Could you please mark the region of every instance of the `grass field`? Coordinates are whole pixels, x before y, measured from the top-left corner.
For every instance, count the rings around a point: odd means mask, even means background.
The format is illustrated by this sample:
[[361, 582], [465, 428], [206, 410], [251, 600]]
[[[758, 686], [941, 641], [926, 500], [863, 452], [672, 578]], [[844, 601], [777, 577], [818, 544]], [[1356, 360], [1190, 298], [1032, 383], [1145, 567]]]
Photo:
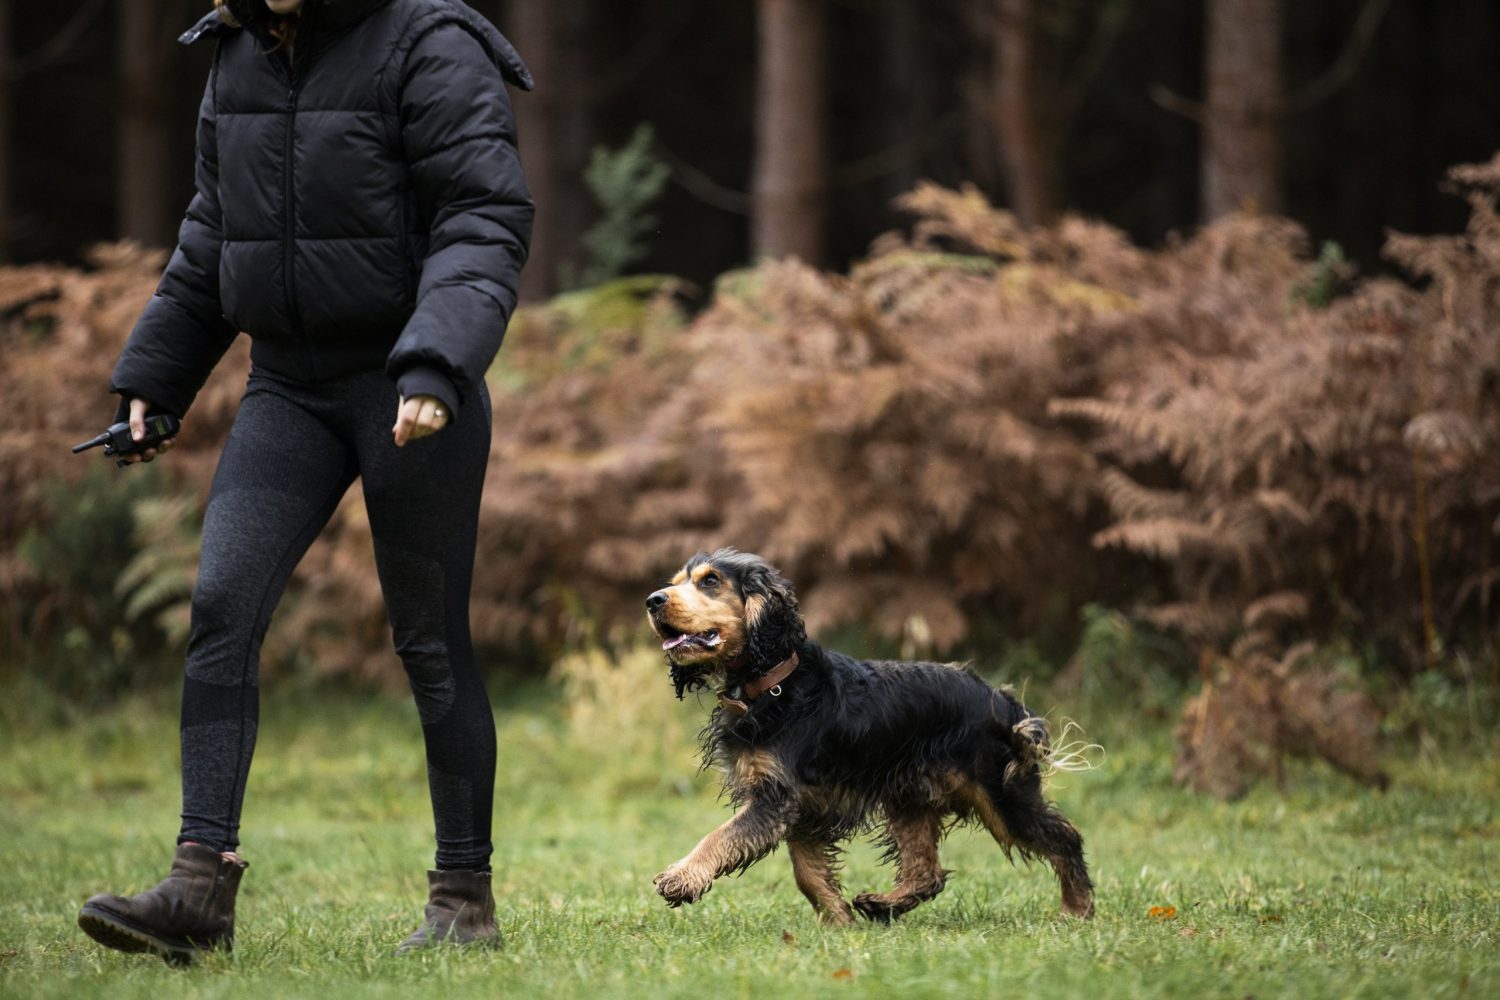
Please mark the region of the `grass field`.
[[[11, 712], [0, 742], [0, 997], [567, 996], [1225, 996], [1500, 996], [1500, 773], [1494, 744], [1468, 757], [1393, 748], [1394, 789], [1380, 795], [1315, 766], [1293, 766], [1286, 795], [1262, 788], [1235, 805], [1215, 803], [1171, 786], [1169, 724], [1121, 716], [1080, 719], [1109, 750], [1097, 771], [1066, 777], [1054, 795], [1084, 833], [1098, 888], [1098, 917], [1089, 923], [1059, 921], [1055, 879], [1042, 867], [1012, 867], [982, 832], [956, 831], [944, 848], [949, 890], [896, 925], [824, 931], [796, 890], [781, 852], [682, 911], [669, 911], [652, 892], [649, 879], [727, 815], [709, 776], [696, 774], [690, 739], [706, 708], [673, 703], [661, 678], [640, 699], [600, 697], [599, 680], [574, 677], [566, 705], [552, 689], [496, 690], [501, 753], [496, 819], [496, 886], [505, 949], [488, 954], [442, 950], [397, 960], [389, 952], [419, 919], [431, 830], [416, 712], [398, 699], [272, 689], [264, 698], [259, 749], [247, 799], [243, 853], [251, 862], [239, 901], [237, 951], [181, 972], [153, 958], [110, 953], [84, 937], [74, 923], [78, 905], [93, 891], [138, 891], [164, 874], [177, 825], [176, 710], [171, 696], [139, 700], [71, 727]], [[844, 884], [852, 892], [884, 887], [888, 875], [867, 843], [851, 851]]]

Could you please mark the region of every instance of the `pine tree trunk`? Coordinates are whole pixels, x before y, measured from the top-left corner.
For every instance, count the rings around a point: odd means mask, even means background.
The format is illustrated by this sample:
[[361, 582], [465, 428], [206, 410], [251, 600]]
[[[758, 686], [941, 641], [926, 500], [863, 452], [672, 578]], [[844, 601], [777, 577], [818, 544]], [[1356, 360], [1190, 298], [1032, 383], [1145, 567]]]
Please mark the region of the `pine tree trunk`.
[[13, 98], [11, 78], [14, 66], [13, 0], [0, 0], [0, 263], [8, 262], [11, 258], [13, 236], [11, 224]]
[[781, 257], [794, 255], [811, 264], [822, 263], [827, 175], [823, 69], [825, 56], [823, 0], [758, 0], [759, 45], [752, 255], [758, 257]]
[[1026, 226], [1047, 225], [1062, 211], [1061, 154], [1061, 124], [1046, 103], [1056, 94], [1053, 46], [1038, 19], [1044, 0], [1000, 0], [994, 38], [996, 107], [1001, 159], [1005, 167], [1010, 204], [1019, 221]]
[[1279, 116], [1281, 96], [1281, 0], [1207, 0], [1206, 49], [1206, 92], [1202, 160], [1202, 215], [1205, 222], [1246, 207], [1268, 212], [1281, 211]]
[[578, 263], [581, 238], [589, 223], [591, 203], [582, 176], [593, 146], [593, 130], [585, 84], [590, 78], [587, 51], [587, 8], [582, 0], [516, 0], [509, 4], [508, 31], [538, 84], [535, 92], [513, 95], [523, 164], [536, 209], [530, 257], [522, 275], [521, 298], [531, 302], [556, 294], [564, 262]]
[[121, 109], [118, 138], [117, 193], [117, 215], [119, 235], [155, 248], [175, 244], [175, 222], [183, 206], [172, 204], [171, 185], [169, 103], [166, 90], [171, 86], [167, 65], [173, 36], [163, 16], [162, 0], [120, 0], [117, 6], [119, 23], [118, 54]]
[[932, 124], [931, 76], [924, 65], [924, 11], [910, 0], [885, 0], [881, 18], [883, 61], [886, 68], [882, 98], [886, 110], [882, 117], [882, 129], [885, 146], [897, 152], [887, 187], [892, 197], [911, 191], [920, 179], [922, 156], [920, 145], [923, 134]]

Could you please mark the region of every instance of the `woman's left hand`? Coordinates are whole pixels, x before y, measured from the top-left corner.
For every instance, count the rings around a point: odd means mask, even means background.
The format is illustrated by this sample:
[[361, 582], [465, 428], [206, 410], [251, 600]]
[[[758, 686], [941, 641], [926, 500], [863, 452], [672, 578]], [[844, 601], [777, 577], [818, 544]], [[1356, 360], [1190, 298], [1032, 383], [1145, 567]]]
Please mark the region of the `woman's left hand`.
[[441, 431], [452, 419], [445, 405], [435, 397], [427, 395], [417, 395], [410, 398], [402, 398], [393, 430], [396, 447], [403, 447], [407, 442]]

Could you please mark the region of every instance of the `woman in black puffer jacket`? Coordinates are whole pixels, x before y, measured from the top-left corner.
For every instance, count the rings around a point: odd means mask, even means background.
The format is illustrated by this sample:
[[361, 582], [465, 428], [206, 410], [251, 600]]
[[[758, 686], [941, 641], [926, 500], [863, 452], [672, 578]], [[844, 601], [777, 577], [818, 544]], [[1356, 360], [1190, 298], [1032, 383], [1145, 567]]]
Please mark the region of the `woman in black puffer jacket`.
[[293, 568], [356, 478], [361, 481], [395, 645], [408, 674], [425, 734], [438, 849], [425, 918], [400, 951], [441, 940], [497, 943], [489, 863], [495, 748], [494, 721], [469, 640], [468, 599], [492, 416], [484, 379], [510, 318], [530, 237], [532, 206], [520, 165], [506, 84], [530, 90], [532, 80], [508, 41], [459, 0], [215, 0], [218, 8], [181, 37], [185, 45], [212, 38], [218, 45], [198, 121], [197, 187], [167, 271], [117, 363], [110, 385], [137, 436], [150, 412], [185, 416], [211, 370], [240, 330], [252, 337], [252, 372], [212, 486], [192, 607], [182, 714], [183, 823], [172, 871], [159, 886], [134, 896], [95, 895], [79, 914], [82, 929], [108, 946], [188, 962], [200, 950], [232, 947], [235, 891], [246, 864], [236, 852], [240, 811], [256, 735], [259, 644]]

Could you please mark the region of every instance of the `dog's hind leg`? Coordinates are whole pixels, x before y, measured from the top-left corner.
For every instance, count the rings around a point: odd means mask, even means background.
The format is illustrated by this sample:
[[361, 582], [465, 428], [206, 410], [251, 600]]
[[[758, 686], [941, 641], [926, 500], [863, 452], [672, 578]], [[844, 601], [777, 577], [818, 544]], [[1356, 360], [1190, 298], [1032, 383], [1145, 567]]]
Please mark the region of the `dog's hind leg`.
[[885, 839], [888, 856], [893, 856], [897, 864], [897, 879], [892, 891], [878, 894], [869, 893], [856, 896], [852, 904], [863, 915], [872, 920], [887, 922], [898, 917], [939, 894], [945, 886], [947, 872], [940, 868], [938, 846], [942, 832], [941, 813], [925, 810], [894, 811], [887, 817]]
[[1047, 802], [1041, 792], [1040, 779], [1033, 774], [1003, 784], [998, 796], [977, 785], [970, 786], [966, 797], [981, 821], [1007, 853], [1016, 848], [1025, 856], [1046, 859], [1060, 880], [1063, 913], [1087, 919], [1093, 915], [1093, 887], [1083, 855], [1082, 837], [1056, 807]]
[[1012, 791], [1000, 804], [1001, 814], [1016, 843], [1024, 850], [1047, 859], [1059, 878], [1062, 895], [1062, 909], [1065, 914], [1083, 918], [1093, 917], [1093, 886], [1084, 857], [1082, 836], [1057, 808], [1046, 802], [1038, 789], [1029, 793], [1016, 794]]
[[854, 922], [853, 912], [841, 892], [837, 868], [837, 847], [832, 843], [793, 839], [789, 839], [787, 843], [796, 884], [818, 914], [820, 921], [837, 926], [848, 926]]

